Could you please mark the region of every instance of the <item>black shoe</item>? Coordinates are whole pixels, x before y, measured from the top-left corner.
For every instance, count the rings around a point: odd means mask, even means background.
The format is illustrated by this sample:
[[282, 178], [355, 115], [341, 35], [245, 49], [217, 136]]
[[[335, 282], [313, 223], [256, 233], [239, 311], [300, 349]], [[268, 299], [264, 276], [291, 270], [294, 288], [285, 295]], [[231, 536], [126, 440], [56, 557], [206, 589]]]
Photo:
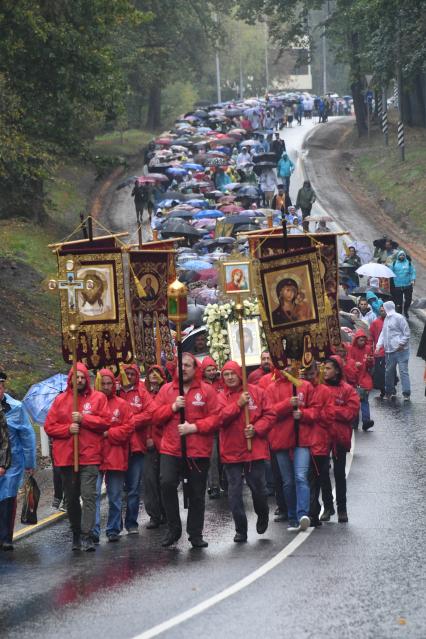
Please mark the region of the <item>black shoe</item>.
[[3, 542], [1, 547], [3, 551], [13, 551], [14, 549], [13, 543], [7, 542]]
[[189, 538], [189, 540], [193, 548], [204, 548], [208, 547], [208, 542], [204, 540], [202, 536], [199, 537]]
[[215, 486], [216, 487], [212, 487], [209, 492], [209, 499], [220, 499], [221, 495], [220, 488]]
[[77, 551], [81, 550], [81, 542], [80, 535], [76, 533], [73, 533], [73, 537], [72, 548], [73, 551]]
[[340, 510], [342, 511], [338, 511], [338, 522], [341, 523], [347, 523], [348, 521], [348, 516], [346, 510]]
[[311, 527], [318, 528], [322, 526], [322, 523], [318, 517], [310, 517], [310, 523]]
[[81, 549], [86, 552], [94, 552], [96, 548], [96, 547], [90, 535], [86, 535], [81, 537]]
[[409, 319], [409, 313], [407, 312], [405, 313], [404, 314], [407, 320]]
[[274, 514], [275, 516], [281, 514], [282, 510], [281, 511], [280, 507], [277, 507], [274, 512]]
[[95, 545], [99, 545], [100, 541], [99, 535], [96, 533], [92, 532], [90, 535], [90, 536], [92, 540]]
[[247, 535], [242, 533], [239, 533], [237, 532], [234, 537], [234, 542], [237, 543], [243, 543], [247, 542]]
[[160, 524], [160, 523], [158, 520], [151, 518], [149, 522], [147, 523], [146, 528], [149, 529], [155, 529], [159, 528]]
[[264, 534], [266, 531], [268, 527], [269, 521], [269, 515], [267, 512], [267, 514], [259, 516], [257, 520], [256, 526], [256, 530], [258, 534]]
[[162, 547], [168, 547], [172, 545], [177, 542], [180, 538], [181, 536], [181, 532], [179, 533], [171, 533], [169, 532], [164, 538], [161, 543]]
[[120, 535], [117, 533], [112, 533], [107, 536], [108, 538], [108, 542], [118, 542], [120, 538]]
[[365, 422], [363, 422], [362, 429], [365, 433], [367, 431], [374, 426], [374, 420], [369, 420]]
[[320, 521], [325, 522], [330, 521], [330, 517], [334, 515], [335, 514], [335, 510], [334, 507], [329, 508], [331, 509], [324, 509], [323, 513], [320, 518]]
[[277, 514], [274, 517], [274, 522], [283, 522], [288, 521], [288, 514], [284, 511], [279, 510]]

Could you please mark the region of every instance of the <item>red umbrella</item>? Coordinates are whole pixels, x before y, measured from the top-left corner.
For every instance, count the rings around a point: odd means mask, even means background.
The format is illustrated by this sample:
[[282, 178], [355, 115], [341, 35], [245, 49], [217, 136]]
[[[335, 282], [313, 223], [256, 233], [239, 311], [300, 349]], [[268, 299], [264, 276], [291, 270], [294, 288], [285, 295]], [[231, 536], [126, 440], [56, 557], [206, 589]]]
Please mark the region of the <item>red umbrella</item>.
[[136, 178], [136, 180], [140, 183], [148, 183], [155, 184], [156, 180], [155, 178], [146, 176], [141, 176]]
[[173, 139], [169, 138], [158, 138], [155, 140], [155, 144], [167, 146], [173, 144]]
[[235, 128], [228, 131], [228, 135], [239, 135], [244, 136], [246, 132], [245, 133], [245, 129], [239, 128]]
[[221, 211], [228, 214], [237, 213], [242, 212], [240, 211], [245, 210], [241, 207], [233, 204], [227, 204], [225, 205], [220, 205], [219, 207]]

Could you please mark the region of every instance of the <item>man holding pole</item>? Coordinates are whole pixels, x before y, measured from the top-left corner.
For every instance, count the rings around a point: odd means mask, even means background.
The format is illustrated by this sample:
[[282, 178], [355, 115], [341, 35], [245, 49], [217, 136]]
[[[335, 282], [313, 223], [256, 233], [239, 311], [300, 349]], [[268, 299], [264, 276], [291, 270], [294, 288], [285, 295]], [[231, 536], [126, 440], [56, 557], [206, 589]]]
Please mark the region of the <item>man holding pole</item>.
[[[187, 478], [188, 502], [189, 506], [187, 524], [187, 531], [190, 543], [196, 548], [202, 548], [208, 545], [203, 536], [206, 485], [214, 433], [218, 429], [220, 420], [218, 409], [217, 394], [212, 387], [201, 380], [201, 371], [198, 361], [191, 353], [183, 353], [173, 381], [162, 386], [156, 398], [153, 416], [153, 421], [161, 436], [160, 455], [160, 483], [163, 504], [167, 520], [168, 532], [162, 543], [164, 547], [170, 546], [180, 539], [182, 532], [182, 526], [179, 509], [178, 486], [182, 475]], [[179, 367], [182, 371], [183, 395], [179, 389]], [[181, 412], [183, 408], [185, 412], [185, 420], [181, 423]], [[181, 438], [185, 438], [186, 447], [182, 446]]]
[[[247, 542], [247, 520], [243, 500], [243, 473], [252, 495], [254, 509], [257, 515], [256, 527], [258, 534], [262, 534], [267, 530], [269, 519], [269, 512], [265, 473], [265, 460], [269, 459], [269, 448], [267, 435], [275, 420], [275, 413], [262, 390], [255, 386], [249, 384], [246, 391], [243, 390], [243, 379], [242, 370], [238, 363], [230, 361], [223, 366], [222, 375], [225, 386], [224, 392], [218, 396], [221, 417], [220, 452], [228, 482], [228, 496], [236, 530], [234, 542]], [[250, 418], [247, 424], [245, 413], [247, 409]], [[250, 449], [246, 443], [251, 440]]]
[[[83, 364], [77, 363], [76, 381], [77, 395], [77, 407], [74, 406], [73, 387], [73, 369], [69, 373], [66, 391], [58, 395], [49, 411], [45, 424], [45, 433], [53, 439], [53, 456], [55, 466], [59, 467], [62, 478], [67, 509], [73, 535], [73, 550], [94, 551], [95, 547], [90, 534], [95, 524], [96, 502], [96, 486], [99, 466], [102, 460], [103, 434], [109, 427], [109, 418], [107, 400], [104, 394], [91, 389], [88, 370]], [[74, 460], [74, 441], [77, 437], [78, 463], [76, 472]], [[81, 508], [80, 497], [83, 503]]]

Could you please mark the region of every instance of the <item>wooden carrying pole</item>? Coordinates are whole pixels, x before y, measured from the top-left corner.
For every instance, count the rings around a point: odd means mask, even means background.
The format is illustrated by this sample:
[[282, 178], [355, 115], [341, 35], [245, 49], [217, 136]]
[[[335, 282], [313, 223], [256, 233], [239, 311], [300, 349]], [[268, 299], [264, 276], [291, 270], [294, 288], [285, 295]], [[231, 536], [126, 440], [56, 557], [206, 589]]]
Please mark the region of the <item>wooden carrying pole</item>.
[[[238, 295], [237, 303], [235, 308], [238, 314], [239, 336], [239, 342], [241, 359], [242, 377], [242, 382], [243, 392], [247, 392], [247, 378], [245, 358], [244, 332], [243, 323], [243, 315], [244, 307], [241, 301], [241, 297]], [[244, 411], [245, 423], [247, 427], [250, 423], [250, 419], [248, 406], [246, 403], [244, 406]], [[247, 447], [248, 451], [252, 451], [252, 439], [247, 437]]]
[[[78, 400], [77, 377], [77, 337], [78, 327], [74, 324], [70, 324], [71, 342], [72, 364], [72, 375], [73, 397], [73, 412], [78, 412]], [[76, 432], [73, 436], [73, 466], [74, 472], [79, 472], [79, 444], [78, 435]]]

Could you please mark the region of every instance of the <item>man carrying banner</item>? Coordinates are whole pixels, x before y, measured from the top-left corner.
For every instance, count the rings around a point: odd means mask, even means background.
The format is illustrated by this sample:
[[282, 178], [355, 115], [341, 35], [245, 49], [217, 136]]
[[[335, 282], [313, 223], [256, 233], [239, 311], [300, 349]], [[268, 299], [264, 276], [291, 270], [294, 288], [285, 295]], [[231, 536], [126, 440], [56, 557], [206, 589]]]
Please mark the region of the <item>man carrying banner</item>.
[[[99, 467], [102, 460], [103, 434], [109, 427], [109, 416], [106, 395], [91, 388], [88, 370], [82, 363], [77, 363], [77, 411], [73, 411], [72, 369], [69, 374], [66, 391], [57, 396], [50, 409], [45, 422], [45, 432], [53, 441], [53, 456], [55, 466], [60, 468], [68, 514], [73, 534], [73, 550], [94, 551], [95, 546], [90, 534], [95, 524], [96, 504], [96, 487]], [[79, 439], [79, 472], [73, 471], [73, 440], [76, 433]], [[81, 508], [80, 497], [83, 503]]]
[[147, 434], [148, 428], [152, 423], [152, 413], [153, 401], [145, 386], [140, 380], [140, 373], [137, 364], [120, 365], [120, 377], [121, 385], [118, 395], [130, 405], [134, 416], [135, 430], [131, 437], [130, 444], [130, 454], [128, 468], [126, 472], [125, 482], [127, 493], [127, 499], [125, 519], [124, 525], [129, 535], [139, 533], [138, 517], [139, 511], [141, 484], [143, 475], [144, 461], [147, 450]]
[[[217, 394], [212, 387], [201, 380], [201, 369], [195, 357], [189, 353], [183, 353], [182, 359], [183, 381], [183, 395], [179, 395], [179, 381], [177, 371], [172, 382], [162, 386], [156, 398], [153, 416], [154, 423], [161, 433], [160, 462], [160, 480], [162, 499], [167, 518], [168, 532], [162, 543], [164, 547], [170, 546], [180, 539], [182, 532], [182, 526], [179, 510], [178, 487], [182, 473], [182, 464], [188, 464], [187, 470], [189, 494], [189, 507], [187, 523], [187, 533], [192, 547], [201, 548], [209, 545], [203, 538], [206, 483], [213, 442], [213, 433], [218, 429], [220, 421], [218, 407]], [[181, 436], [186, 436], [186, 458], [182, 458]], [[185, 423], [180, 423], [180, 408], [185, 408]]]
[[[263, 391], [257, 387], [249, 384], [246, 392], [243, 392], [241, 367], [235, 361], [229, 361], [223, 366], [222, 375], [225, 386], [224, 392], [218, 396], [221, 416], [220, 445], [220, 452], [228, 482], [228, 492], [229, 502], [235, 524], [236, 533], [233, 541], [237, 543], [247, 541], [247, 520], [243, 500], [243, 473], [252, 495], [254, 509], [257, 515], [256, 531], [261, 535], [268, 529], [269, 513], [265, 471], [265, 460], [269, 459], [269, 448], [267, 435], [274, 422], [275, 414]], [[250, 423], [246, 425], [244, 409], [247, 405]], [[251, 450], [246, 446], [249, 438], [252, 443]]]

